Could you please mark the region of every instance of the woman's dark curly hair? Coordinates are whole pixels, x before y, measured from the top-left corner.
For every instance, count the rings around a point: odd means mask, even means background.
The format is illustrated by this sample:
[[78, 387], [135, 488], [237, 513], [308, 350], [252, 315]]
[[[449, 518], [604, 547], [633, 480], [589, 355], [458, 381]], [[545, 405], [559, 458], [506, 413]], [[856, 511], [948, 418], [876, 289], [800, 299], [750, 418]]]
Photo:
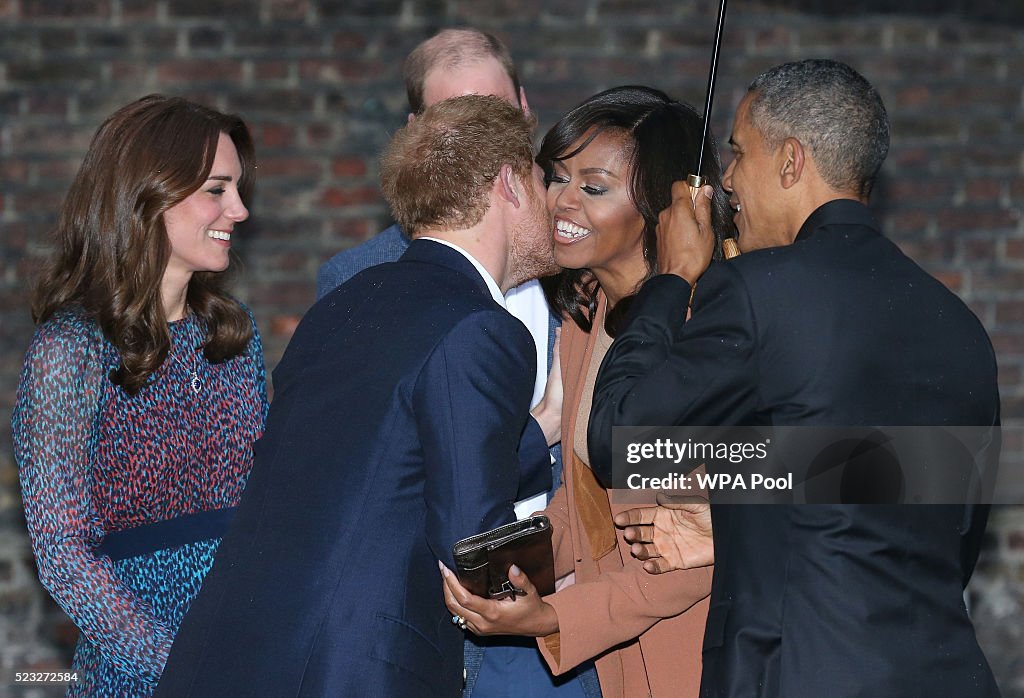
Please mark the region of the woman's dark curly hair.
[[[631, 173], [629, 180], [629, 197], [644, 220], [643, 243], [648, 272], [633, 291], [657, 272], [656, 229], [660, 212], [670, 205], [672, 182], [686, 179], [696, 166], [698, 150], [704, 121], [692, 107], [672, 99], [658, 89], [642, 86], [620, 86], [594, 95], [569, 111], [546, 133], [536, 159], [548, 178], [552, 177], [553, 163], [574, 157], [589, 145], [598, 134], [606, 130], [624, 134], [632, 146], [628, 162]], [[589, 269], [566, 269], [544, 283], [549, 300], [559, 313], [570, 318], [584, 331], [591, 331], [597, 307], [598, 281]], [[715, 259], [721, 258], [721, 239], [733, 231], [732, 212], [721, 182], [722, 168], [715, 140], [709, 131], [703, 159], [703, 176], [714, 189], [712, 204], [712, 223], [716, 234]], [[616, 335], [633, 295], [623, 299], [608, 313], [604, 329], [612, 336]], [[587, 140], [572, 148], [585, 135]]]

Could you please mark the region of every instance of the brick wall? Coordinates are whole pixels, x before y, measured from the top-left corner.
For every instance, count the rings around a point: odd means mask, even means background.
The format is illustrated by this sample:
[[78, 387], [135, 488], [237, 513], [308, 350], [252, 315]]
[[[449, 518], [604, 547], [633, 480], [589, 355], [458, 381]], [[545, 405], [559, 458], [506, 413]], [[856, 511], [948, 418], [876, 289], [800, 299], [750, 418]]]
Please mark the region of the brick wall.
[[[389, 221], [377, 191], [375, 155], [405, 117], [400, 61], [417, 42], [442, 26], [473, 24], [496, 31], [511, 44], [542, 131], [570, 106], [600, 89], [623, 83], [649, 83], [700, 106], [716, 6], [705, 0], [687, 3], [647, 0], [253, 0], [0, 0], [0, 544], [0, 668], [63, 667], [75, 633], [37, 585], [24, 531], [10, 442], [9, 419], [21, 358], [32, 331], [26, 300], [31, 274], [46, 250], [45, 235], [97, 123], [121, 104], [150, 92], [179, 93], [244, 115], [253, 127], [259, 155], [259, 186], [252, 217], [236, 238], [235, 290], [254, 310], [265, 338], [268, 367], [274, 367], [298, 318], [314, 299], [315, 270], [328, 256], [373, 234]], [[791, 59], [826, 55], [851, 62], [881, 90], [893, 123], [893, 147], [874, 203], [888, 231], [906, 250], [967, 300], [988, 327], [999, 355], [1008, 468], [1024, 465], [1024, 222], [1024, 118], [1024, 2], [900, 2], [901, 15], [883, 1], [805, 0], [770, 3], [736, 0], [731, 4], [713, 123], [719, 135], [727, 133], [733, 108], [748, 81], [763, 68]], [[970, 591], [980, 636], [1008, 696], [1024, 695], [1024, 511], [1005, 507], [993, 516], [989, 543]]]

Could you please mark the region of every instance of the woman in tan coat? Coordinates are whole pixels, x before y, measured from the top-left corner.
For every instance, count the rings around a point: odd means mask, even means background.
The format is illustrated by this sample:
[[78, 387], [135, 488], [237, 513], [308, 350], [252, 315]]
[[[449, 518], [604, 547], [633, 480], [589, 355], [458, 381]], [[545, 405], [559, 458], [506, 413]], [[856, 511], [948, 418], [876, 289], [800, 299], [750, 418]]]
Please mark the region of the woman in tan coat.
[[[646, 572], [614, 527], [613, 516], [631, 505], [617, 504], [589, 470], [586, 438], [593, 388], [600, 363], [627, 311], [632, 296], [656, 270], [656, 228], [660, 211], [671, 203], [671, 182], [685, 178], [697, 159], [703, 121], [694, 110], [649, 87], [619, 87], [597, 94], [571, 110], [547, 133], [537, 158], [548, 180], [548, 209], [553, 216], [554, 258], [563, 268], [551, 299], [564, 318], [560, 354], [564, 391], [562, 422], [563, 482], [545, 512], [552, 521], [556, 577], [564, 578], [557, 592], [541, 599], [532, 593], [514, 600], [492, 601], [469, 595], [446, 573], [446, 597], [452, 612], [464, 618], [469, 629], [480, 634], [536, 635], [541, 652], [554, 674], [560, 674], [593, 657], [605, 698], [684, 698], [698, 695], [703, 633], [711, 581], [711, 567], [653, 575]], [[704, 158], [707, 179], [714, 186], [713, 221], [719, 234], [731, 225], [727, 196], [721, 188], [719, 157], [710, 138]]]

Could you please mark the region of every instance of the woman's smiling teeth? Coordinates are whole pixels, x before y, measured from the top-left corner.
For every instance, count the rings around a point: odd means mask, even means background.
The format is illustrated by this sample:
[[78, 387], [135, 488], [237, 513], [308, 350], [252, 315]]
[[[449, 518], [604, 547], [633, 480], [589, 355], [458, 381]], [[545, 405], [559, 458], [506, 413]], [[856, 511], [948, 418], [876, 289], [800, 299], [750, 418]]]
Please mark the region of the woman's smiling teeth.
[[580, 239], [589, 235], [591, 231], [568, 221], [556, 219], [556, 231], [559, 237], [570, 239]]
[[218, 240], [227, 241], [231, 241], [231, 232], [216, 230], [212, 229], [208, 229], [206, 232], [208, 237]]

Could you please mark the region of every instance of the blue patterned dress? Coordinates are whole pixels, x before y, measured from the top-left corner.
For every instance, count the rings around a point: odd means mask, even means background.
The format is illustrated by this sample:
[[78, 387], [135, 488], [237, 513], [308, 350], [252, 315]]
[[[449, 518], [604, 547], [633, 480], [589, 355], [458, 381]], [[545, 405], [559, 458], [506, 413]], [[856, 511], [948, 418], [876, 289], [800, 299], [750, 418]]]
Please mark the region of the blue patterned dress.
[[38, 328], [25, 358], [12, 425], [26, 519], [41, 582], [81, 631], [72, 668], [79, 675], [68, 696], [147, 697], [155, 688], [178, 626], [211, 566], [220, 537], [209, 537], [211, 515], [224, 525], [238, 502], [252, 463], [252, 444], [262, 433], [267, 407], [262, 347], [257, 333], [244, 354], [219, 364], [208, 364], [201, 350], [206, 330], [194, 315], [169, 324], [172, 347], [167, 359], [135, 397], [112, 384], [107, 375], [119, 365], [118, 354], [93, 321], [81, 313], [62, 311]]

